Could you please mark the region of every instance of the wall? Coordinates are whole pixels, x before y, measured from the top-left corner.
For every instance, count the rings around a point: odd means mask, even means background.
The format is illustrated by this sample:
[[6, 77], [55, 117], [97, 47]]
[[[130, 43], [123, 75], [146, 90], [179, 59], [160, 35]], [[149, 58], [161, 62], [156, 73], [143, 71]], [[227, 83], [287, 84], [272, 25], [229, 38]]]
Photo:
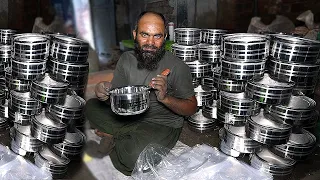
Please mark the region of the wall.
[[0, 12], [0, 28], [7, 28], [8, 24], [8, 0], [1, 0], [0, 3], [1, 1]]

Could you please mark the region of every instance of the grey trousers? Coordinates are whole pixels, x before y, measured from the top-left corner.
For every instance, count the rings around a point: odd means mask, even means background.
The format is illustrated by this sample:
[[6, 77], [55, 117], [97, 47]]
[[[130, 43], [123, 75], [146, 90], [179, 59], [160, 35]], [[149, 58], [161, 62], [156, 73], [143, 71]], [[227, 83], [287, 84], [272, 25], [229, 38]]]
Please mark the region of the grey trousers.
[[182, 128], [175, 128], [157, 124], [143, 121], [143, 115], [127, 116], [119, 116], [112, 112], [111, 107], [104, 102], [102, 102], [97, 99], [91, 99], [86, 102], [85, 116], [90, 123], [91, 127], [103, 132], [113, 135], [115, 144], [114, 148], [110, 154], [110, 157], [115, 168], [121, 172], [126, 175], [131, 175], [131, 174], [139, 155], [147, 145], [151, 143], [155, 143], [161, 145], [170, 149], [174, 147], [179, 138]]

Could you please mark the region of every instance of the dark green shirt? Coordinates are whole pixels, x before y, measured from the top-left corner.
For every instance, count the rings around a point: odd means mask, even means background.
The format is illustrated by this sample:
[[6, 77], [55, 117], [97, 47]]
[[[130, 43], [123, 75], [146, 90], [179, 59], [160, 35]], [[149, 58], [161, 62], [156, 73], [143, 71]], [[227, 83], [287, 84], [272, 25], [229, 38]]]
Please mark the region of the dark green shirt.
[[[166, 51], [164, 56], [159, 63], [158, 69], [154, 71], [150, 71], [145, 69], [141, 69], [141, 70], [137, 68], [137, 60], [133, 50], [122, 54], [117, 64], [112, 82], [112, 86], [113, 88], [132, 85], [148, 85], [153, 77], [155, 77], [159, 74], [165, 69], [170, 69], [170, 73], [167, 79], [167, 93], [171, 96], [178, 98], [185, 99], [189, 98], [195, 95], [192, 80], [190, 69], [185, 63], [176, 57], [170, 52]], [[176, 114], [164, 105], [158, 101], [155, 94], [155, 90], [151, 90], [150, 97], [150, 107], [143, 115], [143, 121], [147, 121], [168, 126], [176, 128], [182, 127], [184, 118], [183, 116]]]

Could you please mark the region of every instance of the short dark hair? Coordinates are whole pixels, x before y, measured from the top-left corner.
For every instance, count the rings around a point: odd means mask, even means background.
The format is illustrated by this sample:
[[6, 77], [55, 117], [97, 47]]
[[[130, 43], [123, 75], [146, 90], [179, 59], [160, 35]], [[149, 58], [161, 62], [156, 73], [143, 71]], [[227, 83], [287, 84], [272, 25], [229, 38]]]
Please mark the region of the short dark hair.
[[135, 26], [135, 31], [139, 30], [138, 29], [138, 24], [141, 18], [146, 14], [153, 14], [159, 16], [162, 20], [164, 24], [165, 28], [165, 34], [167, 34], [167, 24], [166, 19], [163, 14], [153, 11], [144, 11], [142, 12], [141, 12], [137, 18]]

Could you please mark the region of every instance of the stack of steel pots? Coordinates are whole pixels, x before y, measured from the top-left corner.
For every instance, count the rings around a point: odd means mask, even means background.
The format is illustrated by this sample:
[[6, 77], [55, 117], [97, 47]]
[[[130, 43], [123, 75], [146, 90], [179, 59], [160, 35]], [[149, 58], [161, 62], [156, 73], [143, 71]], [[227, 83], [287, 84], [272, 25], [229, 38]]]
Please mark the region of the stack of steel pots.
[[279, 79], [283, 80], [292, 81], [296, 83], [293, 91], [298, 91], [303, 93], [309, 95], [313, 94], [316, 84], [320, 65], [316, 64], [318, 57], [320, 53], [320, 42], [308, 39], [290, 36], [288, 35], [271, 35], [271, 42], [270, 55], [272, 58], [268, 67], [268, 70], [273, 77]]
[[293, 170], [296, 161], [289, 159], [285, 159], [273, 153], [268, 149], [267, 148], [263, 148], [262, 150], [257, 152], [250, 157], [250, 162], [251, 166], [264, 172], [269, 173], [276, 176], [285, 176], [290, 174]]
[[69, 88], [75, 91], [79, 96], [83, 97], [85, 92], [85, 87], [86, 87], [89, 70], [89, 64], [87, 60], [89, 52], [89, 44], [82, 40], [62, 35], [53, 35], [52, 38], [52, 44], [50, 54], [50, 59], [48, 62], [48, 69], [50, 76], [59, 81], [67, 82], [70, 84]]
[[[14, 124], [11, 130], [11, 149], [18, 154], [23, 155], [34, 154], [35, 164], [40, 167], [44, 167], [51, 172], [54, 178], [61, 178], [66, 172], [69, 160], [65, 155], [72, 157], [79, 156], [81, 154], [84, 141], [84, 134], [79, 132], [76, 127], [80, 128], [84, 125], [85, 119], [83, 115], [83, 109], [86, 101], [74, 92], [76, 91], [83, 96], [87, 80], [89, 65], [87, 61], [88, 55], [88, 43], [81, 40], [61, 35], [53, 35], [51, 39], [47, 35], [33, 33], [15, 34], [12, 43], [12, 60], [4, 59], [3, 62], [11, 61], [11, 66], [5, 68], [5, 73], [4, 82], [0, 82], [0, 86], [3, 86], [8, 93], [8, 101], [1, 101], [0, 110], [1, 117], [10, 119]], [[0, 45], [0, 59], [2, 50]], [[2, 124], [0, 121], [0, 129]]]
[[12, 29], [0, 29], [0, 43], [3, 44], [7, 45], [11, 45], [12, 41], [12, 37], [17, 33], [17, 31]]
[[12, 49], [11, 45], [0, 45], [0, 62], [2, 65], [3, 63], [5, 68], [12, 65], [10, 65], [11, 63], [11, 58], [12, 54], [11, 56]]
[[43, 149], [35, 154], [34, 159], [36, 167], [37, 166], [41, 168], [43, 168], [49, 171], [54, 179], [59, 179], [64, 177], [67, 171], [68, 165], [70, 163], [70, 159], [69, 159], [63, 155], [58, 155], [53, 152], [49, 147], [43, 147]]
[[11, 71], [13, 78], [28, 80], [33, 80], [39, 77], [43, 76], [46, 71], [46, 61], [49, 55], [49, 50], [50, 42], [47, 36], [38, 34], [23, 34], [19, 35], [16, 35], [13, 40], [12, 46], [13, 46]]
[[221, 75], [235, 80], [249, 80], [253, 78], [257, 79], [264, 75], [263, 74], [265, 69], [265, 63], [267, 59], [268, 55], [269, 47], [269, 42], [266, 36], [253, 34], [229, 34], [224, 36], [223, 41], [223, 49], [222, 54], [223, 58], [221, 68]]

